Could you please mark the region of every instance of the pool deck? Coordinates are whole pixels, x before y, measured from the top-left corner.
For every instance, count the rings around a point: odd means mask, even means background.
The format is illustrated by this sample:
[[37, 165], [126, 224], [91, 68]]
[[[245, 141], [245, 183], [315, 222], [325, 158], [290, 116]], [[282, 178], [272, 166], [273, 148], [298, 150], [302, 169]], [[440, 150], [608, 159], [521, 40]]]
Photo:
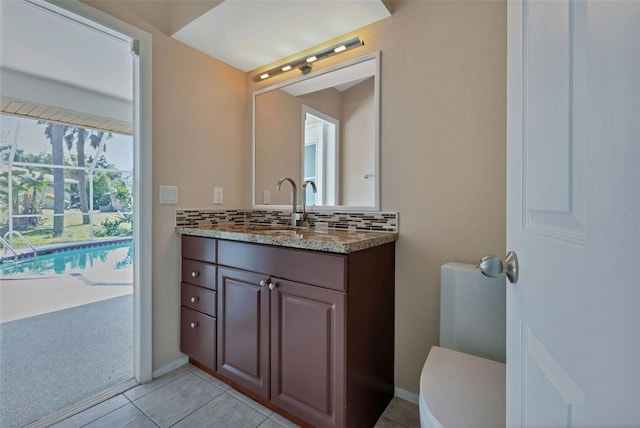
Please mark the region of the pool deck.
[[41, 275], [14, 275], [0, 280], [0, 323], [21, 319], [87, 304], [130, 294], [133, 292], [131, 268], [115, 271], [109, 268], [108, 278], [109, 282], [92, 282], [92, 274], [71, 272], [66, 274], [45, 276]]

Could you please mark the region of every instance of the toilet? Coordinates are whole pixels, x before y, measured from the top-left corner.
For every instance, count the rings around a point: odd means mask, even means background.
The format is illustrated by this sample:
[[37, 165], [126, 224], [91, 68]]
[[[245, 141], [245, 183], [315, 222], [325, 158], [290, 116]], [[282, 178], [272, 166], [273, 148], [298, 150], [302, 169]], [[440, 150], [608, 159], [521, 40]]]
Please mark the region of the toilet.
[[483, 276], [475, 265], [462, 263], [447, 263], [441, 267], [440, 346], [432, 346], [421, 373], [419, 401], [420, 424], [422, 428], [444, 428], [505, 427], [505, 366], [506, 334], [506, 286], [504, 277], [490, 278]]

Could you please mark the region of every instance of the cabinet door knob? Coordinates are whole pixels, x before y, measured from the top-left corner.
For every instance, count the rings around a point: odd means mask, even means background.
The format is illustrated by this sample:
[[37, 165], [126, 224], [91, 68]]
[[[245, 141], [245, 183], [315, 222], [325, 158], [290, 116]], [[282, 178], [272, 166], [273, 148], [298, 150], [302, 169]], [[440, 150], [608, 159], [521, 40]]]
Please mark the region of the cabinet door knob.
[[199, 301], [199, 297], [195, 296], [190, 299], [192, 303], [197, 303]]
[[192, 271], [191, 274], [192, 277], [195, 278], [199, 276], [199, 272], [195, 271]]
[[263, 279], [264, 280], [261, 280], [259, 284], [260, 284], [261, 287], [265, 287], [267, 285], [267, 281]]
[[269, 288], [270, 290], [274, 290], [277, 286], [278, 285], [274, 282], [270, 282], [269, 284]]
[[190, 325], [191, 328], [195, 328], [198, 327], [199, 323], [197, 322], [192, 322]]

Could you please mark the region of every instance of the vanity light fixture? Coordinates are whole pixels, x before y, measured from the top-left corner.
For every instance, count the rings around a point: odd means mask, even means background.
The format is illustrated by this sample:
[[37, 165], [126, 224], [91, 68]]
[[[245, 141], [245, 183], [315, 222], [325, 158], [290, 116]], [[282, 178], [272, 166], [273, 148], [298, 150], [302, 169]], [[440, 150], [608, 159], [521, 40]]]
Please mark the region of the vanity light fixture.
[[332, 56], [338, 53], [344, 52], [364, 45], [364, 42], [361, 41], [359, 37], [353, 38], [309, 55], [288, 62], [263, 72], [253, 77], [255, 83], [291, 70], [295, 68], [299, 69], [303, 74], [307, 74], [311, 71], [312, 63]]

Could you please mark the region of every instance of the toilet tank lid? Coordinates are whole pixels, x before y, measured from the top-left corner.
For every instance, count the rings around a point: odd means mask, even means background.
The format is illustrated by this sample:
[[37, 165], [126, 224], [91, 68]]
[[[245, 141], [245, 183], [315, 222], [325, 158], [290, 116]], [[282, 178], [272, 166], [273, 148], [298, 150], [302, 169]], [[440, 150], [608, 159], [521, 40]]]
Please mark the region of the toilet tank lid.
[[430, 351], [422, 372], [420, 380], [420, 397], [423, 408], [427, 410], [429, 419], [435, 419], [441, 427], [505, 427], [505, 364], [440, 347], [434, 346]]

